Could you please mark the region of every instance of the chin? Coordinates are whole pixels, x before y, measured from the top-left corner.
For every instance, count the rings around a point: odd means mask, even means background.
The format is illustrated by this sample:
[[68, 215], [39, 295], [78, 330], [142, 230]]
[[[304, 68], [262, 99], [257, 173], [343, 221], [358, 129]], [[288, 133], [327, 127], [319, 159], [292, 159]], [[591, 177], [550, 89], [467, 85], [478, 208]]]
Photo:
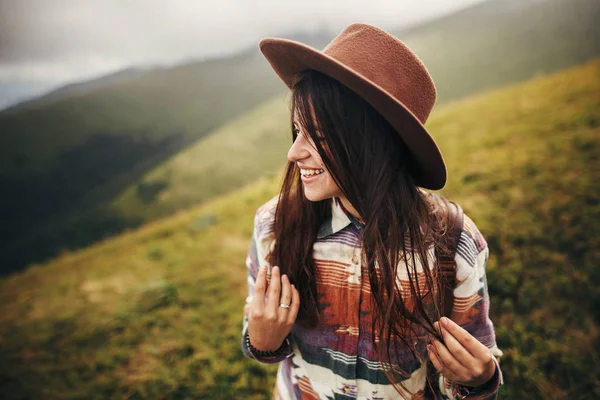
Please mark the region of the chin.
[[316, 202], [328, 199], [333, 197], [333, 196], [325, 194], [326, 193], [314, 193], [309, 190], [304, 190], [304, 194], [307, 200], [308, 200], [312, 202]]

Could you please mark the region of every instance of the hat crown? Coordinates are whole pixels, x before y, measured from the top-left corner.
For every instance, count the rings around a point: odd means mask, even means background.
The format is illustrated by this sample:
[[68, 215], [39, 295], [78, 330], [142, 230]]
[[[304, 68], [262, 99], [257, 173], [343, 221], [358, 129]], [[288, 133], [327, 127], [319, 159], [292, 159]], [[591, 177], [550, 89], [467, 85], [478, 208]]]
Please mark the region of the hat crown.
[[407, 47], [402, 41], [390, 34], [376, 27], [364, 24], [352, 24], [346, 28], [323, 49], [324, 53], [360, 74], [401, 102], [421, 123], [425, 123], [436, 101], [436, 90], [432, 79], [425, 66], [412, 50]]

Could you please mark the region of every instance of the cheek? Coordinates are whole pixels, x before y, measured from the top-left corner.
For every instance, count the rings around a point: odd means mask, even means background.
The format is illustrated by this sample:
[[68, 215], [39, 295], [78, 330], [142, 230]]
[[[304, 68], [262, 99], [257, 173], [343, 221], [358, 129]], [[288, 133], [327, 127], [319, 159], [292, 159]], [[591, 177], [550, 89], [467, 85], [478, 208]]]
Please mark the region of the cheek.
[[337, 193], [341, 193], [337, 185], [332, 176], [328, 173], [327, 173], [325, 177], [326, 178], [323, 183], [324, 183], [326, 190], [337, 195]]
[[[324, 179], [321, 183], [321, 188], [326, 190], [332, 193], [338, 193], [339, 189], [329, 171], [326, 167], [323, 161], [318, 152], [315, 148], [311, 153], [312, 157], [316, 162], [318, 166], [326, 171], [325, 174]], [[329, 151], [326, 147], [324, 151]]]
[[320, 167], [326, 169], [323, 161], [321, 157], [317, 151], [316, 150], [312, 152], [312, 157]]

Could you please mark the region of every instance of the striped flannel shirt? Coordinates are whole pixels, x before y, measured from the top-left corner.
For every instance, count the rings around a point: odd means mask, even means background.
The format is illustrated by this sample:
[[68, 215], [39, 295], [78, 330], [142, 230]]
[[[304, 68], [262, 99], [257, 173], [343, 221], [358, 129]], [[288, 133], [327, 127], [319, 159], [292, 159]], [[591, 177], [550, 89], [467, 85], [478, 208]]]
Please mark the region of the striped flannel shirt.
[[[256, 355], [247, 348], [248, 308], [254, 292], [254, 284], [259, 268], [268, 265], [267, 280], [269, 282], [271, 265], [265, 259], [274, 244], [273, 224], [277, 195], [256, 210], [254, 230], [246, 262], [248, 278], [248, 294], [244, 311], [241, 347], [245, 356], [263, 363], [279, 363], [272, 399], [373, 399], [402, 399], [384, 373], [371, 342], [370, 285], [366, 266], [362, 266], [360, 260], [360, 235], [363, 225], [342, 207], [338, 198], [331, 199], [331, 219], [323, 221], [313, 247], [317, 278], [318, 304], [322, 316], [316, 329], [307, 329], [296, 323], [284, 342], [284, 352], [278, 356], [268, 357]], [[454, 290], [454, 303], [451, 318], [491, 350], [497, 369], [489, 383], [467, 398], [494, 399], [503, 380], [498, 359], [502, 354], [496, 344], [493, 324], [489, 317], [489, 300], [485, 270], [489, 252], [486, 241], [470, 218], [466, 215], [455, 259], [457, 264], [457, 285]], [[397, 375], [410, 393], [405, 397], [424, 400], [427, 375], [433, 383], [435, 399], [462, 398], [452, 391], [450, 383], [429, 363], [421, 364], [405, 346], [395, 360], [403, 370], [410, 372], [410, 377]], [[408, 278], [405, 268], [398, 266], [400, 289]], [[430, 260], [429, 265], [433, 267], [434, 253], [433, 247], [429, 251]], [[426, 357], [426, 350], [423, 345], [421, 354]], [[403, 300], [411, 293], [402, 292]], [[417, 271], [423, 271], [422, 266], [417, 263]]]

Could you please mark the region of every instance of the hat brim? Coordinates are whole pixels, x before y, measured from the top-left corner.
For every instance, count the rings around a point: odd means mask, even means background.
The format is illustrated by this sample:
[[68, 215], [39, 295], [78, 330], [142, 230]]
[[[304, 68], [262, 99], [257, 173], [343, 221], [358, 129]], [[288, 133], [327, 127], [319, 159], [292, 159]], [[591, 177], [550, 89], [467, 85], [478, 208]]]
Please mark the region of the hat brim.
[[363, 98], [384, 116], [401, 137], [413, 155], [415, 165], [412, 171], [416, 184], [421, 187], [433, 190], [438, 190], [444, 187], [447, 179], [445, 162], [437, 145], [426, 129], [416, 116], [403, 104], [381, 87], [364, 76], [324, 53], [307, 45], [287, 39], [275, 38], [264, 38], [259, 43], [259, 48], [280, 79], [291, 89], [295, 75], [304, 70], [311, 69], [321, 72], [337, 80], [351, 89]]

